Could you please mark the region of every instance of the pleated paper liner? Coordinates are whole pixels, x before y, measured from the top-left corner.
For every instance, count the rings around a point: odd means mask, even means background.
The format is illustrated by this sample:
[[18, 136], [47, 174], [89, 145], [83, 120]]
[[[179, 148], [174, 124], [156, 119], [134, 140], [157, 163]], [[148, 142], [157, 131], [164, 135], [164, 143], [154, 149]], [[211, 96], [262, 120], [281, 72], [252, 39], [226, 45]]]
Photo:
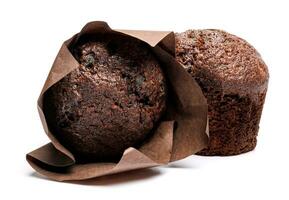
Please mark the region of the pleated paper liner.
[[[38, 100], [38, 110], [44, 130], [51, 142], [27, 154], [26, 158], [29, 164], [39, 173], [51, 179], [60, 181], [71, 180], [82, 180], [138, 169], [158, 166], [167, 164], [170, 162], [182, 159], [195, 153], [206, 147], [208, 142], [207, 125], [207, 103], [199, 86], [175, 59], [175, 41], [173, 32], [159, 31], [112, 30], [105, 22], [96, 21], [88, 23], [81, 31], [70, 39], [64, 42], [53, 64]], [[43, 111], [43, 94], [53, 85], [79, 66], [78, 62], [73, 56], [69, 50], [69, 46], [80, 38], [83, 34], [95, 34], [97, 33], [113, 33], [125, 35], [136, 38], [143, 41], [149, 45], [159, 60], [164, 71], [169, 84], [168, 109], [166, 115], [152, 134], [140, 147], [130, 147], [125, 150], [119, 162], [115, 163], [103, 163], [103, 162], [83, 164], [78, 164], [75, 159], [72, 153], [61, 144], [49, 129]]]

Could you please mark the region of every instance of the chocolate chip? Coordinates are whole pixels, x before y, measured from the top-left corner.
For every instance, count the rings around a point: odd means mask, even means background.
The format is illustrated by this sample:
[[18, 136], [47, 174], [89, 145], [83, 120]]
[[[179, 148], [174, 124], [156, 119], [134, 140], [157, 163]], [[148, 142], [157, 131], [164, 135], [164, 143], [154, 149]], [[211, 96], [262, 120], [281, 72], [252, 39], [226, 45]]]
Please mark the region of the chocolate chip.
[[145, 81], [145, 77], [141, 75], [138, 75], [136, 78], [136, 85], [137, 87], [141, 87], [144, 81]]
[[85, 67], [92, 67], [95, 61], [94, 56], [94, 55], [95, 54], [91, 53], [89, 54], [84, 57], [85, 61], [84, 62]]
[[63, 121], [59, 123], [59, 127], [64, 128], [69, 126], [69, 123], [67, 121]]

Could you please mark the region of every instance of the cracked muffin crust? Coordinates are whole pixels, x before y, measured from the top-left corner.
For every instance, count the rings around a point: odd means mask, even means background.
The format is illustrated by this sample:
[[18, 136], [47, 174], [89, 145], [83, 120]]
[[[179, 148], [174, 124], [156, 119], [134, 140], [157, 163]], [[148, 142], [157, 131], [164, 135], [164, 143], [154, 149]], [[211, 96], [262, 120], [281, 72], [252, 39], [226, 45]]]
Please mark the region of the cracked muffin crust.
[[249, 44], [245, 40], [221, 30], [208, 29], [206, 30], [191, 30], [181, 33], [176, 33], [176, 58], [196, 80], [200, 86], [208, 102], [209, 110], [209, 130], [210, 134], [209, 145], [207, 149], [202, 150], [199, 154], [204, 155], [234, 155], [246, 152], [254, 149], [256, 145], [260, 118], [265, 98], [269, 76], [267, 67], [257, 51]]
[[126, 148], [140, 144], [149, 134], [159, 121], [166, 108], [166, 104], [167, 88], [164, 74], [159, 63], [147, 45], [140, 41], [126, 36], [107, 34], [90, 37], [75, 44], [71, 49], [72, 52], [81, 65], [50, 88], [44, 96], [44, 111], [48, 125], [59, 141], [75, 155], [77, 162], [112, 161], [119, 159], [123, 152]]

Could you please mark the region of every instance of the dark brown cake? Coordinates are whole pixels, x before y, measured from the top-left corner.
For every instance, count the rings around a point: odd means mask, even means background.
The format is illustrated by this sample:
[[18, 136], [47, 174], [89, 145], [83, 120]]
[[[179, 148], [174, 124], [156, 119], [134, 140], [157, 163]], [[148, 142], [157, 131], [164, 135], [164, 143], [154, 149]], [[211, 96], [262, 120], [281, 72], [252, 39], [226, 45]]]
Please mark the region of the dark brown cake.
[[269, 75], [267, 67], [256, 50], [243, 39], [220, 30], [189, 30], [185, 32], [176, 34], [176, 53], [177, 59], [197, 81], [207, 99], [209, 107], [209, 128], [210, 136], [209, 145], [207, 149], [202, 150], [199, 154], [204, 155], [234, 155], [250, 151], [255, 148], [257, 140], [256, 141], [262, 109], [264, 103]]
[[116, 35], [100, 35], [90, 39], [83, 40], [71, 48], [75, 57], [80, 62], [80, 67], [69, 74], [50, 88], [44, 96], [44, 111], [49, 127], [54, 135], [59, 139], [62, 144], [74, 154], [78, 162], [107, 161], [113, 161], [120, 158], [123, 152], [126, 148], [140, 144], [156, 125], [164, 112], [166, 107], [166, 97], [167, 89], [164, 75], [159, 63], [147, 45], [140, 41], [126, 36]]

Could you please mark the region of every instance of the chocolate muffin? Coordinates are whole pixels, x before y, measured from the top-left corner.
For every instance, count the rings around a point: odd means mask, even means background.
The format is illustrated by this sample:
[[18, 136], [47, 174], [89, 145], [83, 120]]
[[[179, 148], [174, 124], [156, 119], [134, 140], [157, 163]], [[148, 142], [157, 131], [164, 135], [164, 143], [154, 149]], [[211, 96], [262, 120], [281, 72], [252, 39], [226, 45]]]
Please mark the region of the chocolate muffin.
[[80, 66], [51, 87], [44, 95], [44, 112], [50, 130], [66, 148], [70, 150], [76, 158], [76, 162], [113, 161], [119, 159], [126, 148], [140, 144], [156, 126], [166, 109], [166, 103], [167, 89], [165, 77], [159, 62], [151, 51], [147, 44], [133, 38], [121, 35], [113, 34], [106, 34], [104, 35], [95, 35], [92, 37], [86, 37], [71, 47], [71, 51], [79, 62]]
[[210, 136], [208, 148], [201, 151], [197, 154], [204, 155], [235, 155], [253, 150], [256, 146], [259, 123], [266, 93], [269, 76], [267, 67], [256, 50], [244, 40], [236, 36], [220, 30], [188, 30], [188, 31], [176, 34], [176, 58], [196, 80], [200, 86], [208, 102], [209, 110], [209, 128]]

